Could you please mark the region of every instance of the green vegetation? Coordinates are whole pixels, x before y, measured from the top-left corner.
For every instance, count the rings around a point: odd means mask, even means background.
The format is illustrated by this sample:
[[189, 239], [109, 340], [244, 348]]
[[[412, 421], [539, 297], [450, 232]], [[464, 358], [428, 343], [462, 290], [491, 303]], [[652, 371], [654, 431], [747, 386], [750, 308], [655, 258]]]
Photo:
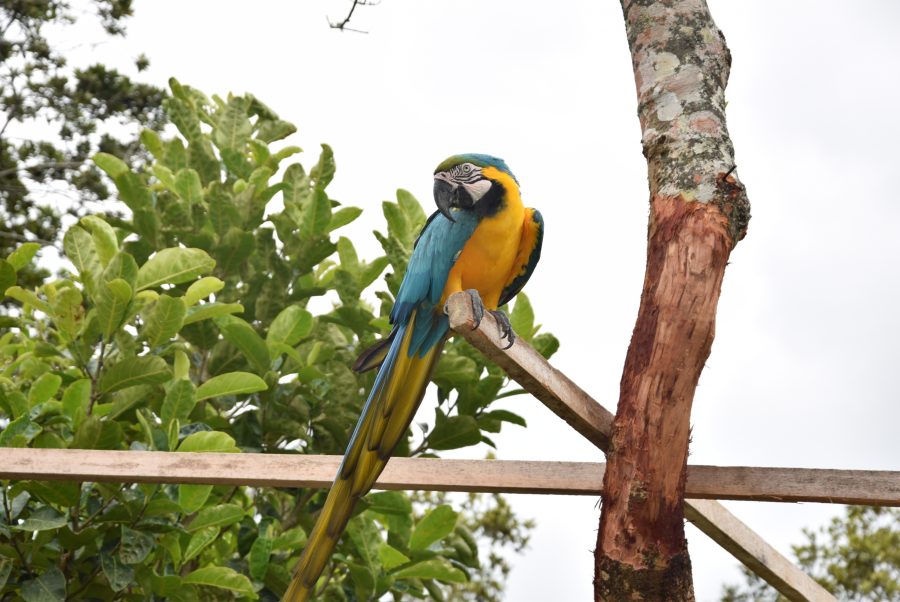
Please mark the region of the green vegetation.
[[[386, 255], [364, 262], [341, 230], [362, 212], [331, 199], [326, 191], [335, 174], [334, 154], [326, 145], [309, 171], [292, 159], [301, 150], [283, 142], [296, 129], [251, 95], [212, 99], [173, 80], [164, 108], [179, 134], [169, 140], [145, 129], [140, 140], [153, 159], [140, 171], [108, 152], [93, 157], [128, 207], [127, 217], [88, 214], [66, 231], [62, 244], [75, 272], [31, 285], [20, 281], [40, 245], [25, 242], [0, 261], [0, 295], [16, 303], [0, 322], [0, 446], [169, 451], [341, 454], [374, 376], [349, 370], [358, 352], [388, 331], [387, 316], [425, 211], [409, 193], [398, 190], [397, 201], [382, 204], [388, 231], [378, 235]], [[5, 482], [0, 493], [0, 600], [156, 599], [275, 599], [280, 595], [325, 495], [319, 490], [193, 485], [124, 485], [59, 482]], [[445, 497], [381, 491], [367, 496], [320, 584], [322, 600], [374, 600], [388, 592], [396, 599], [500, 600], [507, 565], [498, 550], [525, 546], [529, 525], [519, 520], [500, 497], [466, 498], [455, 511]], [[511, 395], [505, 375], [462, 340], [452, 340], [434, 377], [439, 396], [432, 427], [403, 441], [396, 455], [424, 455], [486, 442], [507, 423], [525, 426], [521, 416], [490, 407], [495, 398]], [[538, 334], [529, 300], [522, 295], [510, 315], [518, 334], [548, 356], [559, 346], [552, 334]], [[377, 309], [365, 299], [374, 288]]]

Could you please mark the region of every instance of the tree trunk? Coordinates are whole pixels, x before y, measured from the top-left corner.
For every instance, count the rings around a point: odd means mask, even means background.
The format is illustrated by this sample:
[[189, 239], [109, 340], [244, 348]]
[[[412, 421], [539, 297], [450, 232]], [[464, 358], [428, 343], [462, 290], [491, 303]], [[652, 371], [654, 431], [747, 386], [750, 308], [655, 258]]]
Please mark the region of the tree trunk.
[[683, 503], [692, 398], [714, 337], [716, 309], [725, 267], [731, 250], [744, 235], [750, 215], [746, 192], [734, 173], [733, 148], [726, 129], [724, 92], [729, 74], [730, 56], [722, 35], [713, 22], [704, 0], [658, 1], [622, 0], [636, 83], [643, 147], [648, 163], [650, 194], [647, 264], [639, 313], [626, 359], [604, 484], [603, 505], [595, 557], [595, 600], [694, 600], [691, 565], [684, 533]]

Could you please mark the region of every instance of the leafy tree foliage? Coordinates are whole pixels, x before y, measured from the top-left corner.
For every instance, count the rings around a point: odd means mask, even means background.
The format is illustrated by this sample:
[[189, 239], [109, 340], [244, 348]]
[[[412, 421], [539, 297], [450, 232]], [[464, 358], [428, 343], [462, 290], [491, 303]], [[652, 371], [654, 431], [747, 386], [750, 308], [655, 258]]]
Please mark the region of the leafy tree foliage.
[[[397, 201], [382, 204], [388, 231], [378, 235], [386, 255], [365, 262], [340, 230], [362, 212], [331, 199], [326, 191], [336, 172], [332, 150], [326, 145], [310, 170], [290, 159], [301, 150], [282, 141], [296, 129], [253, 96], [209, 97], [174, 80], [164, 106], [179, 135], [168, 140], [147, 129], [140, 138], [154, 161], [140, 171], [110, 153], [98, 153], [94, 158], [130, 211], [128, 219], [86, 215], [66, 232], [62, 244], [75, 272], [32, 288], [17, 282], [39, 248], [27, 242], [0, 261], [0, 293], [19, 302], [22, 309], [0, 319], [0, 446], [166, 451], [342, 454], [374, 376], [350, 371], [357, 352], [388, 332], [387, 316], [425, 213], [410, 193], [398, 190]], [[326, 492], [208, 485], [113, 484], [30, 481], [3, 483], [0, 512], [0, 599], [53, 600], [279, 598]], [[457, 511], [442, 497], [381, 491], [365, 497], [318, 588], [321, 600], [424, 599], [499, 599], [506, 570], [498, 548], [525, 546], [529, 524], [519, 520], [501, 497], [468, 498]], [[454, 340], [434, 376], [439, 393], [434, 422], [402, 443], [397, 455], [424, 455], [486, 442], [507, 423], [525, 426], [519, 415], [490, 407], [495, 398], [513, 394], [503, 373], [461, 340]], [[559, 345], [550, 334], [539, 334], [529, 302], [523, 295], [510, 315], [519, 335], [549, 356]], [[387, 290], [376, 290], [378, 309], [364, 299], [387, 268]], [[477, 541], [487, 541], [487, 558]]]
[[[858, 506], [847, 506], [845, 516], [833, 518], [831, 523], [816, 532], [804, 529], [806, 543], [792, 547], [798, 564], [840, 600], [866, 602], [900, 602], [900, 509]], [[744, 569], [746, 586], [726, 586], [721, 602], [786, 602], [786, 599], [751, 572]]]
[[[107, 199], [109, 192], [90, 157], [99, 149], [133, 163], [143, 155], [136, 137], [141, 126], [158, 128], [163, 116], [161, 104], [165, 92], [155, 87], [135, 82], [125, 75], [98, 63], [81, 67], [67, 64], [65, 49], [54, 47], [45, 32], [48, 27], [74, 23], [77, 11], [63, 0], [8, 0], [0, 4], [0, 211], [0, 256], [7, 256], [22, 241], [57, 242], [62, 215], [67, 211], [79, 212], [84, 202]], [[124, 31], [124, 22], [131, 13], [131, 0], [95, 0], [89, 4], [109, 35], [121, 35]], [[19, 281], [30, 286], [37, 286], [43, 274], [29, 263], [18, 274]], [[46, 130], [46, 139], [22, 138], [26, 128], [34, 131], [37, 126]], [[146, 67], [147, 59], [141, 56], [137, 61], [138, 70]]]

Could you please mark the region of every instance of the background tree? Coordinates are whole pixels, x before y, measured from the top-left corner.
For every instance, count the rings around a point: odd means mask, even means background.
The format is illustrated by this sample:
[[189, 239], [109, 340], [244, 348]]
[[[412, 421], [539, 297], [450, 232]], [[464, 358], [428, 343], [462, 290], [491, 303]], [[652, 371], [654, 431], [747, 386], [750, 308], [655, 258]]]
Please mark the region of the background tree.
[[[46, 33], [47, 28], [71, 25], [78, 19], [98, 19], [109, 36], [123, 35], [125, 22], [132, 13], [131, 0], [95, 0], [87, 5], [95, 11], [93, 15], [62, 0], [9, 0], [0, 4], [0, 173], [0, 256], [6, 256], [22, 241], [57, 242], [62, 213], [81, 214], [85, 202], [107, 199], [109, 193], [97, 168], [89, 158], [98, 150], [114, 155], [132, 164], [144, 157], [136, 136], [142, 126], [159, 128], [164, 115], [161, 108], [164, 91], [156, 87], [136, 82], [127, 76], [100, 63], [78, 66], [67, 64], [66, 49], [56, 47]], [[33, 287], [39, 282], [41, 271], [29, 264], [18, 273], [19, 281]], [[137, 70], [147, 67], [147, 59], [143, 56], [136, 59]], [[36, 128], [46, 132], [42, 139], [31, 135]]]
[[[900, 600], [900, 509], [858, 506], [847, 506], [845, 516], [833, 518], [831, 522], [817, 531], [805, 529], [806, 542], [792, 547], [797, 563], [840, 600], [859, 602], [894, 602]], [[746, 582], [743, 586], [726, 586], [721, 602], [788, 602], [785, 598], [752, 573], [743, 569]]]
[[[0, 262], [0, 289], [23, 307], [0, 322], [0, 446], [277, 453], [342, 453], [374, 376], [350, 371], [357, 352], [390, 330], [387, 318], [415, 237], [426, 218], [421, 205], [405, 190], [383, 206], [388, 232], [377, 235], [386, 255], [364, 262], [340, 230], [362, 212], [331, 199], [326, 191], [335, 174], [334, 154], [327, 145], [311, 170], [288, 160], [301, 150], [282, 141], [296, 129], [251, 95], [211, 99], [173, 80], [164, 106], [179, 135], [167, 140], [149, 129], [140, 138], [154, 160], [141, 171], [108, 153], [94, 157], [131, 213], [122, 219], [87, 215], [67, 230], [62, 244], [77, 273], [30, 289], [15, 282], [39, 246], [26, 242]], [[196, 485], [125, 485], [27, 482], [3, 483], [0, 510], [0, 600], [143, 599], [148, 595], [174, 600], [279, 598], [325, 495], [323, 491]], [[325, 600], [373, 600], [390, 591], [394, 598], [500, 600], [506, 567], [497, 548], [525, 546], [528, 528], [497, 495], [466, 499], [457, 511], [442, 497], [380, 491], [365, 497], [318, 589]], [[490, 408], [496, 398], [515, 394], [502, 371], [461, 340], [453, 340], [433, 377], [439, 395], [434, 420], [400, 445], [398, 454], [422, 456], [485, 442], [506, 423], [525, 425], [516, 413]], [[559, 346], [551, 334], [538, 334], [529, 300], [521, 295], [510, 315], [518, 334], [548, 356]], [[376, 290], [377, 310], [363, 295], [387, 268], [386, 289]], [[283, 206], [267, 210], [277, 194]], [[478, 540], [487, 541], [489, 552], [479, 551]]]

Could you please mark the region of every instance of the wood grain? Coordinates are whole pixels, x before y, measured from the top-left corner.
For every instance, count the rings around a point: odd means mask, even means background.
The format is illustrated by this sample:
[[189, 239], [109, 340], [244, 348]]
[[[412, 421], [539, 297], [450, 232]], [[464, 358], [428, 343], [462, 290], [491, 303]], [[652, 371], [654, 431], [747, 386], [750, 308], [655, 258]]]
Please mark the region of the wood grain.
[[451, 328], [459, 334], [491, 360], [506, 371], [509, 376], [582, 435], [602, 450], [607, 450], [614, 416], [565, 375], [548, 363], [545, 358], [519, 337], [510, 349], [504, 349], [508, 342], [500, 339], [498, 324], [491, 314], [486, 314], [480, 327], [476, 329], [470, 298], [464, 293], [457, 293], [448, 299], [446, 308]]
[[[117, 482], [181, 483], [269, 487], [329, 487], [341, 461], [341, 456], [282, 454], [249, 454], [8, 448], [3, 451], [4, 463], [0, 470], [0, 479]], [[394, 458], [374, 486], [378, 489], [551, 494], [600, 496], [605, 467], [604, 463], [408, 458]], [[743, 467], [692, 466], [688, 470], [687, 493], [694, 498], [794, 502], [860, 503], [870, 505], [900, 506], [900, 472]]]

